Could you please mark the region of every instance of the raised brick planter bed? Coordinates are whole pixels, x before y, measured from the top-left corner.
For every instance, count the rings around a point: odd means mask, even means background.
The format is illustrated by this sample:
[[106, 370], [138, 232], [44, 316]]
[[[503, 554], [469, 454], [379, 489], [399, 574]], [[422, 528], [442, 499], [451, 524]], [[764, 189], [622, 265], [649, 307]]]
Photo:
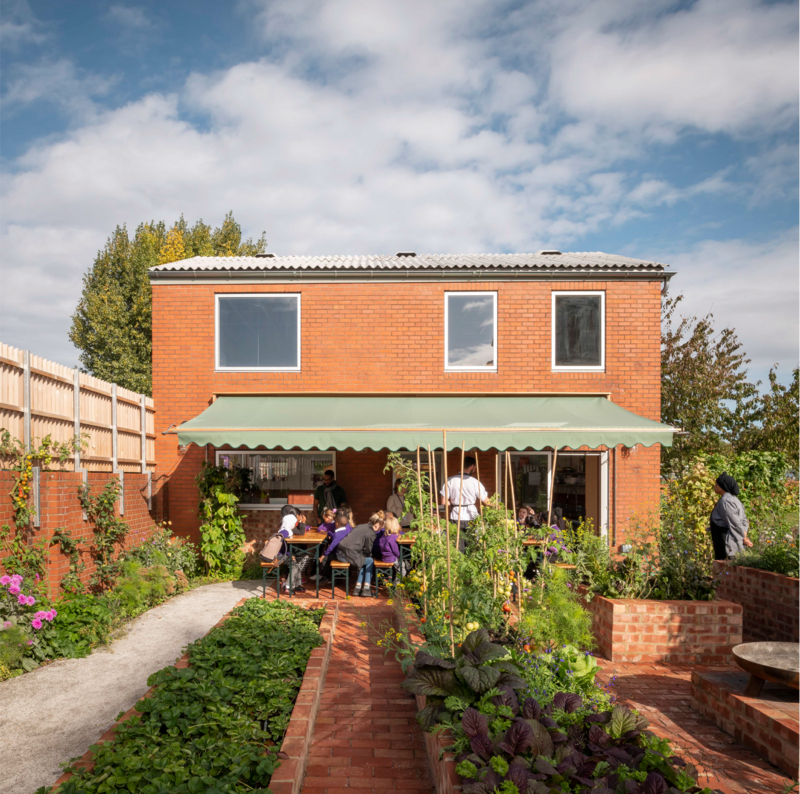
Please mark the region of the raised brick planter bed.
[[681, 664], [722, 665], [731, 662], [731, 647], [742, 642], [742, 606], [728, 601], [668, 601], [625, 599], [611, 599], [596, 595], [587, 603], [587, 608], [593, 615], [593, 631], [600, 654], [612, 661], [646, 663], [663, 662]]
[[[312, 650], [309, 659], [281, 748], [286, 757], [272, 775], [269, 787], [274, 794], [298, 794], [308, 760], [310, 743], [319, 706], [333, 640], [339, 606], [328, 605], [319, 627], [324, 644]], [[118, 725], [141, 713], [133, 706], [107, 731], [94, 743], [100, 745], [113, 740]], [[90, 769], [93, 765], [93, 752], [89, 749], [75, 765]], [[175, 664], [176, 669], [189, 667], [189, 654], [184, 654]], [[72, 773], [66, 772], [53, 784], [57, 786], [73, 777]], [[323, 604], [312, 602], [304, 606], [309, 609], [319, 608]], [[213, 628], [221, 626], [230, 617], [228, 612]], [[151, 697], [156, 687], [147, 690], [142, 699]], [[233, 608], [239, 607], [249, 599], [243, 597]]]
[[721, 562], [714, 562], [714, 573], [721, 579], [717, 592], [718, 597], [741, 605], [743, 609], [743, 634], [746, 641], [771, 641], [800, 642], [800, 579], [780, 574], [742, 566], [731, 566]]
[[750, 698], [742, 695], [749, 676], [742, 672], [693, 672], [691, 683], [691, 704], [694, 709], [721, 729], [774, 765], [791, 778], [797, 779], [800, 775], [798, 753], [798, 742], [800, 738], [798, 718], [799, 709], [796, 692], [768, 683], [758, 698]]

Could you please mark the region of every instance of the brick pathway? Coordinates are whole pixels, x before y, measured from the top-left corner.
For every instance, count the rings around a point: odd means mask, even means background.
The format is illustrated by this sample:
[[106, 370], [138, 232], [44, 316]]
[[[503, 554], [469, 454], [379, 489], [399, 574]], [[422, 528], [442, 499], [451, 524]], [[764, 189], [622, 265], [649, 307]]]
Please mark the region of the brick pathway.
[[302, 794], [353, 794], [353, 789], [365, 794], [397, 790], [433, 793], [422, 732], [415, 720], [415, 701], [400, 686], [404, 678], [400, 666], [391, 655], [387, 657], [366, 634], [372, 625], [377, 630], [382, 622], [393, 619], [393, 612], [384, 600], [355, 598], [345, 603], [341, 601], [334, 641], [319, 712], [317, 717], [306, 775], [301, 790]]
[[690, 701], [691, 672], [698, 667], [685, 665], [613, 663], [598, 656], [597, 662], [602, 668], [605, 683], [616, 676], [613, 692], [638, 710], [650, 721], [653, 732], [672, 741], [680, 755], [700, 770], [700, 783], [713, 789], [718, 789], [728, 794], [781, 794], [791, 782], [778, 770], [758, 757], [692, 709]]

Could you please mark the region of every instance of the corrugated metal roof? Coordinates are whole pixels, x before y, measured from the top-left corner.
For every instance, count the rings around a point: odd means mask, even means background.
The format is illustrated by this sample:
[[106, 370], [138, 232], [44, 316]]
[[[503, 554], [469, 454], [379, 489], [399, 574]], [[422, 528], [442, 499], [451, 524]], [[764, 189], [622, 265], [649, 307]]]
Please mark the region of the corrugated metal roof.
[[611, 273], [633, 272], [663, 274], [667, 266], [661, 263], [596, 252], [548, 254], [521, 253], [517, 254], [419, 254], [415, 256], [378, 255], [336, 256], [196, 257], [150, 268], [151, 278], [163, 273], [253, 272], [324, 271], [397, 271], [464, 270], [469, 271], [500, 270], [536, 272], [581, 271], [593, 271]]

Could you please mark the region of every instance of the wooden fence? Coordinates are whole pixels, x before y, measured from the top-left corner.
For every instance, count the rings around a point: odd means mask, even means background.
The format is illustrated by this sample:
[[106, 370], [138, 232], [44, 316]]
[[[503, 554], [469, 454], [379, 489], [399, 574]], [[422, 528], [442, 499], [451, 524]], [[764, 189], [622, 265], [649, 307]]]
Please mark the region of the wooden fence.
[[154, 404], [152, 398], [128, 390], [13, 347], [0, 343], [0, 428], [4, 428], [27, 445], [38, 445], [47, 434], [56, 442], [67, 442], [80, 434], [88, 444], [81, 453], [73, 456], [63, 468], [77, 471], [114, 472], [147, 472], [155, 469]]

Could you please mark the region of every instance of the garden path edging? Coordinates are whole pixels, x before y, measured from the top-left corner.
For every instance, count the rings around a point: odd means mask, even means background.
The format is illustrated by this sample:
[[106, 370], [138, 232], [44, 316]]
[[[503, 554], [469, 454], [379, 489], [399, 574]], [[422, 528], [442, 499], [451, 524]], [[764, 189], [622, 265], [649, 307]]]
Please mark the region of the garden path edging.
[[[444, 749], [452, 744], [451, 732], [446, 731], [435, 734], [423, 730], [423, 735], [432, 779], [434, 783], [436, 794], [459, 794], [462, 790], [462, 778], [456, 771], [455, 754]], [[427, 641], [414, 623], [406, 620], [406, 606], [408, 602], [403, 602], [403, 610], [398, 610], [400, 627], [406, 629], [410, 640], [419, 646]], [[418, 713], [426, 706], [426, 696], [414, 694]]]
[[[325, 643], [311, 651], [303, 679], [280, 750], [286, 756], [272, 775], [269, 786], [274, 794], [298, 794], [308, 760], [309, 750], [332, 646], [338, 614], [338, 603], [331, 612], [327, 604], [313, 602], [302, 605], [307, 609], [326, 607], [326, 612], [320, 623], [319, 631]], [[100, 745], [113, 740], [118, 726], [133, 717], [142, 715], [134, 705], [109, 729], [93, 745]], [[93, 751], [89, 748], [73, 766], [89, 769], [93, 767]], [[178, 669], [189, 668], [189, 654], [185, 653], [174, 665]], [[73, 772], [65, 772], [52, 784], [56, 787], [73, 777]], [[229, 611], [208, 632], [222, 626], [231, 615]], [[138, 702], [152, 696], [158, 685], [153, 685]], [[245, 597], [235, 604], [234, 609], [244, 604], [249, 598]]]

